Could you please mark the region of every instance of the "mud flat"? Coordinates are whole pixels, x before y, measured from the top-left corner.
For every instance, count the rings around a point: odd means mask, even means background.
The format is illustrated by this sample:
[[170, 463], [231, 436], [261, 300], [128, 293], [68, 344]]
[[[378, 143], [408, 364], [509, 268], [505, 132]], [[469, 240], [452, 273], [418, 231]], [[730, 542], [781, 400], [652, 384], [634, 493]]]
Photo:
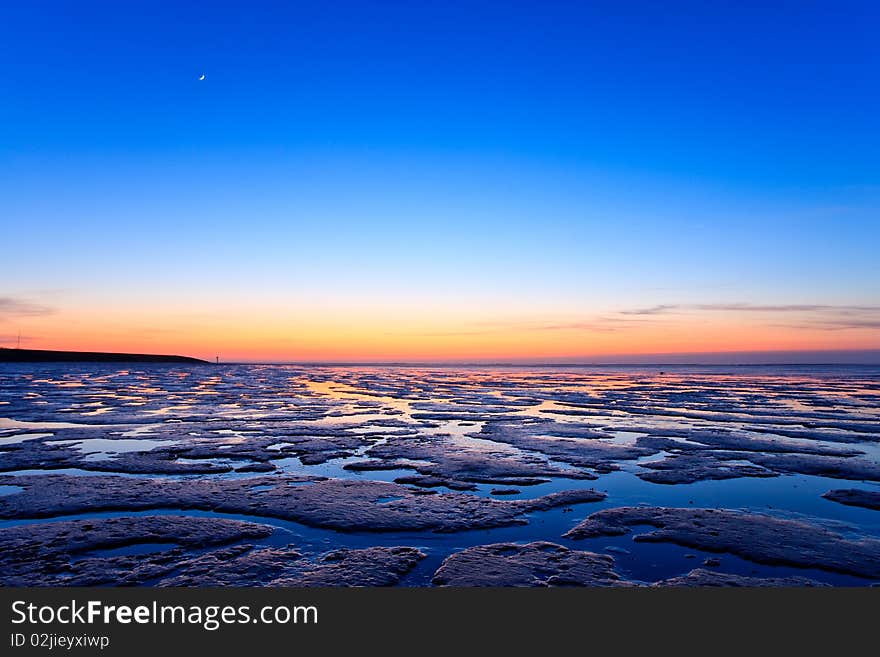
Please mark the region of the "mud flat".
[[[0, 528], [0, 586], [59, 585], [63, 583], [90, 584], [106, 583], [138, 583], [164, 571], [172, 563], [181, 559], [191, 550], [268, 537], [273, 529], [265, 525], [235, 520], [163, 515], [59, 521]], [[163, 554], [151, 557], [144, 556], [101, 559], [88, 556], [97, 551], [132, 547], [146, 544]]]
[[[247, 472], [276, 470], [271, 461], [297, 456], [304, 464], [317, 465], [336, 458], [352, 457], [381, 439], [388, 439], [401, 433], [411, 435], [414, 430], [400, 429], [370, 430], [353, 433], [351, 427], [310, 427], [288, 422], [214, 422], [208, 433], [203, 422], [156, 423], [140, 426], [149, 430], [135, 438], [125, 438], [133, 426], [93, 427], [66, 427], [53, 429], [53, 433], [31, 432], [36, 438], [28, 438], [28, 433], [18, 433], [21, 441], [0, 445], [0, 471], [6, 472], [24, 469], [53, 469], [76, 468], [90, 471], [133, 474], [222, 474], [234, 471]], [[0, 437], [13, 432], [0, 430]], [[103, 449], [94, 448], [97, 442]]]
[[575, 467], [591, 469], [601, 473], [611, 472], [619, 468], [618, 461], [634, 460], [657, 453], [658, 449], [647, 447], [618, 445], [602, 441], [610, 434], [598, 432], [591, 425], [585, 426], [569, 423], [561, 423], [549, 420], [538, 423], [528, 424], [499, 421], [490, 422], [478, 436], [482, 439], [510, 445], [524, 451], [535, 453]]
[[[867, 585], [876, 581], [880, 532], [876, 483], [880, 478], [880, 369], [675, 368], [661, 375], [645, 368], [360, 367], [119, 363], [41, 364], [0, 366], [0, 530], [8, 532], [7, 576], [34, 583], [97, 584], [426, 585], [439, 567], [437, 583], [536, 585], [807, 586], [803, 576], [834, 585]], [[637, 538], [587, 540], [604, 532], [613, 536], [633, 532]]]
[[632, 527], [649, 526], [654, 530], [634, 536], [636, 542], [667, 542], [711, 552], [732, 554], [756, 563], [818, 569], [872, 579], [880, 579], [880, 540], [872, 538], [851, 539], [811, 523], [731, 510], [649, 507], [623, 507], [596, 512], [567, 533], [566, 538], [578, 539], [628, 534]]
[[447, 479], [431, 475], [406, 475], [397, 478], [393, 481], [399, 484], [416, 486], [422, 488], [432, 488], [445, 487], [453, 490], [468, 491], [477, 489], [476, 484]]
[[323, 554], [313, 559], [306, 559], [290, 545], [288, 549], [265, 548], [258, 549], [246, 545], [215, 551], [177, 565], [180, 574], [162, 579], [157, 583], [161, 586], [358, 586], [391, 586], [399, 583], [426, 555], [412, 547], [375, 547], [363, 549], [342, 549]]
[[614, 559], [610, 556], [584, 551], [572, 550], [560, 545], [548, 542], [535, 542], [524, 545], [506, 543], [492, 544], [465, 549], [446, 558], [432, 579], [434, 585], [479, 587], [500, 586], [532, 587], [539, 586], [620, 586], [628, 584], [614, 570]]
[[[293, 544], [283, 548], [258, 548], [242, 541], [265, 538], [273, 533], [273, 527], [235, 520], [184, 516], [138, 516], [134, 517], [101, 518], [22, 525], [0, 529], [0, 586], [80, 586], [153, 584], [161, 586], [388, 586], [396, 584], [426, 556], [415, 548], [395, 547], [337, 550], [306, 558]], [[140, 547], [142, 553], [106, 556], [106, 552]]]
[[392, 437], [382, 444], [372, 447], [367, 454], [372, 459], [355, 465], [359, 470], [383, 469], [387, 463], [399, 463], [405, 460], [416, 461], [411, 467], [421, 475], [447, 481], [453, 484], [488, 483], [504, 484], [521, 482], [540, 483], [555, 477], [575, 479], [596, 479], [595, 475], [589, 473], [552, 465], [546, 458], [540, 455], [502, 449], [503, 444], [493, 448], [491, 443], [481, 448], [459, 444], [449, 436], [440, 435], [422, 438], [404, 437]]
[[808, 578], [798, 577], [769, 577], [765, 578], [745, 576], [703, 569], [695, 569], [682, 576], [671, 578], [657, 582], [654, 587], [823, 587], [827, 585]]
[[753, 454], [747, 458], [756, 464], [778, 472], [813, 475], [839, 479], [866, 481], [880, 481], [880, 462], [854, 457], [847, 458], [801, 454]]
[[845, 505], [854, 506], [877, 510], [880, 510], [880, 492], [857, 489], [837, 489], [824, 493], [822, 497]]
[[864, 457], [864, 451], [853, 448], [838, 448], [802, 441], [796, 444], [790, 441], [776, 441], [733, 434], [713, 432], [687, 432], [665, 431], [663, 435], [651, 435], [638, 438], [637, 445], [666, 452], [667, 456], [659, 460], [639, 464], [648, 471], [637, 474], [642, 480], [663, 484], [686, 484], [708, 480], [719, 480], [743, 477], [772, 477], [781, 474], [803, 474], [845, 479], [880, 480], [880, 464]]
[[652, 483], [673, 485], [694, 483], [698, 481], [731, 479], [743, 477], [774, 477], [779, 475], [768, 469], [751, 464], [731, 463], [736, 457], [735, 455], [717, 455], [710, 453], [690, 453], [670, 456], [655, 462], [642, 463], [639, 465], [649, 471], [637, 473], [639, 478]]
[[425, 531], [448, 532], [528, 523], [523, 516], [531, 512], [605, 499], [605, 494], [592, 490], [577, 490], [554, 493], [529, 500], [497, 500], [461, 493], [438, 493], [385, 482], [336, 479], [313, 479], [290, 476], [270, 476], [241, 479], [201, 479], [195, 480], [137, 479], [109, 476], [30, 475], [0, 478], [0, 485], [19, 486], [23, 491], [0, 497], [0, 518], [35, 518], [77, 513], [115, 510], [192, 509], [277, 518], [340, 531]]

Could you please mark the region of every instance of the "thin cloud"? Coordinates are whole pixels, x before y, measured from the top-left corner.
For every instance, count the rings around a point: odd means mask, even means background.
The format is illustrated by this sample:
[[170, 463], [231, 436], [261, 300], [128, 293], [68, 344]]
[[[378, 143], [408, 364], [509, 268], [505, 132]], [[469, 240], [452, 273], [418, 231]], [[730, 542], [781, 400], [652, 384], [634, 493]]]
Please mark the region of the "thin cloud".
[[0, 345], [16, 345], [20, 342], [25, 343], [33, 341], [37, 339], [35, 336], [20, 335], [14, 334], [0, 334]]
[[622, 316], [635, 315], [661, 315], [686, 314], [690, 312], [751, 313], [768, 316], [773, 315], [782, 316], [791, 315], [791, 320], [774, 322], [765, 325], [780, 328], [835, 331], [867, 329], [880, 329], [880, 304], [754, 304], [744, 303], [682, 304], [660, 304], [643, 308], [623, 310], [618, 313]]
[[713, 304], [660, 304], [643, 308], [622, 310], [618, 314], [625, 315], [656, 315], [679, 311], [699, 310], [706, 311], [731, 312], [782, 313], [814, 312], [848, 314], [873, 313], [880, 312], [880, 305], [842, 305], [820, 304], [768, 304], [732, 303], [715, 303]]
[[838, 312], [843, 313], [876, 312], [880, 311], [880, 305], [840, 305], [818, 304], [794, 304], [772, 305], [762, 305], [743, 303], [734, 303], [732, 304], [698, 304], [689, 307], [701, 310], [720, 311], [740, 311], [774, 313], [803, 312]]
[[0, 319], [19, 317], [30, 317], [50, 315], [56, 312], [54, 308], [45, 305], [33, 303], [28, 300], [11, 297], [0, 297]]
[[682, 308], [682, 306], [673, 304], [662, 304], [649, 307], [622, 311], [619, 314], [628, 315], [653, 315], [665, 313], [671, 310]]
[[781, 328], [807, 329], [831, 331], [852, 330], [866, 329], [871, 330], [876, 329], [880, 329], [880, 319], [875, 320], [871, 319], [837, 320], [826, 320], [818, 319], [813, 321], [806, 321], [793, 323], [775, 324], [771, 324], [772, 327]]

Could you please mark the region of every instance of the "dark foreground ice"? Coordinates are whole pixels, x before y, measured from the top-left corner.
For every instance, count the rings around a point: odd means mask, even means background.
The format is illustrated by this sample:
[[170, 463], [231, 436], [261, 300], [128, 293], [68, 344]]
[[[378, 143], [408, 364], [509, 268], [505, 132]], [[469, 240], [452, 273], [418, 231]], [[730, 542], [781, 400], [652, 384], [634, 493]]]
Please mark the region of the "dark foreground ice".
[[755, 586], [872, 585], [880, 580], [880, 371], [869, 368], [602, 368], [440, 368], [37, 364], [0, 366], [0, 585], [174, 585], [370, 586], [391, 585], [509, 586]]

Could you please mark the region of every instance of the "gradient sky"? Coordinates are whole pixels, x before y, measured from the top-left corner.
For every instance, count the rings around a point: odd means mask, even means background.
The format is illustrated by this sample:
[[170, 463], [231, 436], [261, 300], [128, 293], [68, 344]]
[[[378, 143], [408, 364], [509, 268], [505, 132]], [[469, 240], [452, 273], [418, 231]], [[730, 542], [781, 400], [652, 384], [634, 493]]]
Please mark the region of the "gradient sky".
[[880, 350], [880, 5], [871, 2], [687, 3], [506, 2], [308, 2], [272, 3], [8, 2], [0, 17], [0, 344], [45, 348], [171, 352], [226, 359], [291, 360], [597, 359], [680, 352]]

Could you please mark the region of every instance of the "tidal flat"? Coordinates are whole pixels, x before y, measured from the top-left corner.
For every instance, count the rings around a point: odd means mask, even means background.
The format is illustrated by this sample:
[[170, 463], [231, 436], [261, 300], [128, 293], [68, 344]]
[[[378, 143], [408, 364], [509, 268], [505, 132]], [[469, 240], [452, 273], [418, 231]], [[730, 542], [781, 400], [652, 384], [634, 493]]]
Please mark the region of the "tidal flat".
[[0, 586], [140, 585], [394, 586], [873, 586], [880, 582], [880, 368], [851, 366], [475, 367], [0, 363]]

